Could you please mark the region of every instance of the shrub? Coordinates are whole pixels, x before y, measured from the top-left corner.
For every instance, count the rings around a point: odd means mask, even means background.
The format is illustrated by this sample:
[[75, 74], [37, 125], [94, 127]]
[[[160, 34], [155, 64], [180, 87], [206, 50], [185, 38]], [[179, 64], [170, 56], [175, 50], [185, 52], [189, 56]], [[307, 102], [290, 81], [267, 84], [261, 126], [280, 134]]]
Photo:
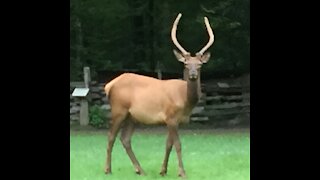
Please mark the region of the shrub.
[[106, 111], [101, 109], [100, 106], [96, 105], [94, 105], [90, 107], [89, 112], [89, 124], [93, 126], [93, 127], [100, 128], [107, 127], [107, 113]]

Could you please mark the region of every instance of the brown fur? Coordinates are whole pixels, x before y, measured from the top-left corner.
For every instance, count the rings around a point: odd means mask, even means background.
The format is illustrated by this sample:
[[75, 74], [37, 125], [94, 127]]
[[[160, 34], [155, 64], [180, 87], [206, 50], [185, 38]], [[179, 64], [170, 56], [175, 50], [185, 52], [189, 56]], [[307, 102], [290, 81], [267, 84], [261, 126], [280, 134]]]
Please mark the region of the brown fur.
[[206, 17], [205, 22], [210, 38], [206, 46], [194, 56], [191, 56], [190, 53], [184, 50], [175, 37], [175, 33], [181, 14], [179, 14], [174, 23], [171, 34], [173, 42], [180, 50], [182, 54], [174, 50], [174, 54], [179, 61], [184, 63], [185, 67], [184, 75], [186, 76], [186, 81], [180, 80], [159, 80], [154, 78], [131, 73], [125, 73], [119, 76], [110, 82], [105, 87], [105, 91], [109, 99], [111, 107], [112, 118], [110, 122], [111, 124], [108, 135], [108, 140], [107, 155], [105, 173], [107, 174], [111, 173], [111, 155], [115, 139], [119, 130], [122, 126], [121, 141], [128, 155], [131, 160], [137, 174], [145, 174], [133, 152], [131, 145], [131, 137], [133, 133], [135, 123], [152, 124], [165, 124], [168, 128], [168, 135], [166, 145], [165, 155], [160, 174], [164, 176], [167, 172], [168, 161], [173, 144], [176, 150], [179, 164], [179, 176], [186, 177], [182, 160], [181, 145], [178, 133], [178, 125], [181, 123], [188, 123], [193, 108], [197, 103], [201, 94], [200, 85], [200, 69], [202, 64], [207, 62], [210, 57], [210, 53], [202, 54], [213, 44], [213, 33]]

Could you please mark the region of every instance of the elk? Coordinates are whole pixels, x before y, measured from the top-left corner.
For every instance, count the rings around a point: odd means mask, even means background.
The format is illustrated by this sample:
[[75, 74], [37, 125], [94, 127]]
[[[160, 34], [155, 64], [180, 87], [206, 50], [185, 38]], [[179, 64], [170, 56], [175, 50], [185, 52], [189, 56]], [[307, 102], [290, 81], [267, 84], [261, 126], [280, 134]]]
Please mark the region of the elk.
[[122, 128], [120, 139], [134, 167], [137, 174], [144, 175], [145, 173], [141, 167], [131, 147], [131, 138], [134, 131], [134, 127], [136, 123], [141, 123], [149, 125], [156, 124], [163, 124], [167, 126], [168, 130], [168, 134], [166, 142], [165, 155], [160, 174], [162, 176], [166, 175], [169, 156], [173, 145], [176, 150], [178, 160], [179, 176], [186, 177], [181, 154], [181, 145], [178, 133], [178, 126], [182, 123], [188, 123], [191, 114], [200, 97], [200, 71], [201, 65], [207, 62], [210, 57], [210, 52], [204, 53], [214, 42], [214, 36], [207, 17], [204, 17], [206, 28], [209, 35], [209, 41], [194, 57], [182, 47], [177, 40], [176, 35], [177, 26], [182, 14], [179, 13], [174, 22], [171, 32], [171, 37], [174, 44], [182, 53], [172, 50], [177, 60], [184, 63], [184, 73], [188, 77], [186, 81], [177, 79], [163, 80], [131, 73], [124, 73], [109, 82], [105, 86], [105, 92], [108, 97], [111, 108], [111, 113], [110, 128], [108, 134], [108, 142], [106, 164], [105, 171], [106, 175], [111, 173], [111, 158], [112, 150], [118, 131]]

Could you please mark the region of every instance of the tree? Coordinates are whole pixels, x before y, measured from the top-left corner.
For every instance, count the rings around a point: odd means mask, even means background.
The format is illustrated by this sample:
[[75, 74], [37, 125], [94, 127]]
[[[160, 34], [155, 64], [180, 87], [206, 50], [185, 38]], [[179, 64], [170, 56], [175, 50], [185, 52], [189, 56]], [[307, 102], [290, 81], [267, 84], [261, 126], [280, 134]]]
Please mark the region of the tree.
[[155, 72], [160, 68], [165, 72], [181, 73], [183, 66], [175, 59], [171, 49], [175, 48], [170, 37], [170, 33], [173, 21], [179, 12], [183, 14], [177, 33], [177, 37], [182, 45], [193, 54], [198, 51], [207, 42], [208, 37], [203, 20], [204, 15], [208, 17], [215, 33], [215, 42], [209, 50], [213, 56], [209, 62], [202, 70], [205, 73], [222, 76], [236, 75], [249, 72], [250, 58], [250, 0], [220, 0], [214, 1], [206, 0], [199, 2], [191, 0], [187, 0], [183, 2], [168, 0], [160, 1], [145, 0], [70, 0], [70, 76], [71, 80], [78, 80], [82, 79], [82, 70], [83, 66], [90, 66], [94, 79], [98, 71], [119, 70], [135, 70]]

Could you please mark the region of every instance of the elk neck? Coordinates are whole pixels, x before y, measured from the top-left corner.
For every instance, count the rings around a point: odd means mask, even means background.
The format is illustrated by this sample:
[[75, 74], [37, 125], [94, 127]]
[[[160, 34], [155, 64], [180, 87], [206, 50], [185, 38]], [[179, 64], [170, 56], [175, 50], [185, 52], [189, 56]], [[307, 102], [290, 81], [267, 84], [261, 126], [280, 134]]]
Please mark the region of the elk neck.
[[187, 82], [187, 100], [188, 106], [192, 109], [194, 107], [195, 107], [199, 100], [201, 95], [200, 76], [200, 72], [198, 72], [198, 79], [194, 81], [189, 80], [188, 75], [188, 70], [186, 69], [184, 69], [184, 78]]

